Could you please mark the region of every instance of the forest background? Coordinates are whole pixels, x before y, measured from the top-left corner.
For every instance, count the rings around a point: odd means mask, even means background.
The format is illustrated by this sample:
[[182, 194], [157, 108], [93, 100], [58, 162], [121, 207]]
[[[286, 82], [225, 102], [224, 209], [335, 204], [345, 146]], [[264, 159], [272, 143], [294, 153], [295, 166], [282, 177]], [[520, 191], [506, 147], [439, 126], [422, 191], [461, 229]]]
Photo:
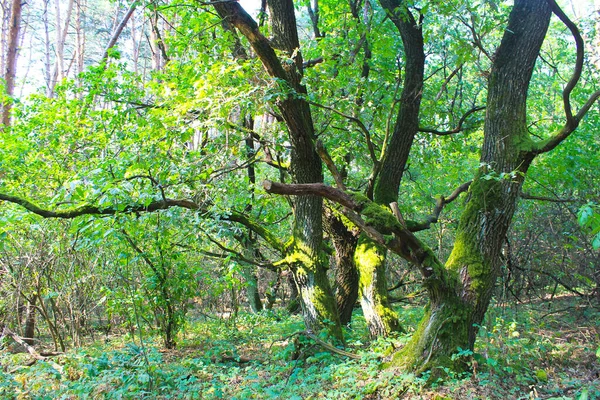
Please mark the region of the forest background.
[[109, 397], [337, 397], [456, 396], [598, 398], [600, 266], [599, 134], [600, 4], [591, 2], [539, 0], [507, 2], [326, 0], [241, 2], [250, 15], [234, 1], [193, 2], [15, 1], [2, 1], [1, 69], [4, 77], [0, 142], [0, 320], [2, 335], [0, 394], [36, 398], [54, 394]]

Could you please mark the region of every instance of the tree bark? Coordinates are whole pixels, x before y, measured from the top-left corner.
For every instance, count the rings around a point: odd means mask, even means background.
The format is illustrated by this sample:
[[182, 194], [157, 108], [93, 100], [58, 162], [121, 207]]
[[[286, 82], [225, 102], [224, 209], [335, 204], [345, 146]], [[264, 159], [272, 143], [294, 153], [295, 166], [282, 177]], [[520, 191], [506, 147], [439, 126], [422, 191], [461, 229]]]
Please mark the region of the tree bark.
[[[19, 38], [21, 23], [22, 5], [21, 0], [13, 0], [10, 13], [8, 41], [7, 45], [6, 68], [4, 72], [5, 86], [5, 90], [8, 97], [12, 97], [14, 94], [17, 63]], [[12, 107], [12, 103], [10, 99], [2, 106], [2, 123], [4, 127], [8, 127], [10, 124], [10, 111]]]
[[35, 330], [36, 318], [36, 306], [37, 296], [32, 296], [26, 307], [26, 318], [25, 322], [24, 335], [23, 339], [26, 344], [33, 345], [34, 343]]
[[500, 254], [504, 238], [512, 219], [525, 174], [533, 159], [532, 150], [534, 146], [527, 129], [526, 114], [527, 92], [533, 69], [549, 25], [551, 10], [546, 0], [516, 0], [502, 41], [496, 53], [488, 84], [487, 111], [481, 155], [481, 167], [469, 188], [467, 204], [461, 217], [453, 250], [445, 266], [447, 284], [438, 287], [426, 284], [430, 297], [430, 303], [423, 319], [409, 344], [395, 355], [393, 363], [420, 370], [435, 366], [451, 364], [451, 355], [459, 347], [473, 349], [478, 326], [482, 321], [490, 300], [501, 263]]
[[358, 232], [348, 221], [344, 224], [344, 217], [328, 209], [325, 214], [326, 228], [335, 249], [335, 260], [336, 264], [335, 273], [335, 297], [341, 324], [346, 325], [350, 323], [353, 310], [358, 298], [358, 288], [359, 280], [358, 273], [354, 259], [354, 255], [358, 241]]
[[[377, 203], [386, 206], [397, 200], [399, 187], [408, 159], [414, 138], [418, 130], [420, 106], [423, 86], [425, 57], [423, 47], [423, 38], [421, 28], [406, 5], [397, 0], [379, 0], [382, 6], [398, 30], [402, 40], [406, 63], [406, 67], [400, 104], [393, 133], [380, 165], [375, 165], [367, 195]], [[370, 332], [372, 336], [386, 336], [392, 332], [402, 330], [396, 314], [391, 307], [388, 298], [386, 278], [386, 260], [387, 248], [377, 244], [367, 237], [363, 237], [354, 258], [359, 272], [360, 280], [359, 288], [361, 304]]]

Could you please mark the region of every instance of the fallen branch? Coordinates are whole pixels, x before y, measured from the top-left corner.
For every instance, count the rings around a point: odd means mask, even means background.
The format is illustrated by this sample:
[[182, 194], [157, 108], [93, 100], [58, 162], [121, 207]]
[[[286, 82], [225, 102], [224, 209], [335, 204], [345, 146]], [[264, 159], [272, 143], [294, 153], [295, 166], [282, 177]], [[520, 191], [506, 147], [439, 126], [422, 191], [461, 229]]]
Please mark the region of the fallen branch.
[[354, 359], [362, 359], [359, 355], [345, 351], [334, 346], [324, 341], [317, 336], [311, 332], [305, 330], [303, 331], [296, 332], [291, 335], [287, 336], [284, 340], [288, 340], [293, 337], [303, 335], [311, 339], [324, 348], [334, 353], [347, 357]]
[[63, 372], [63, 367], [51, 360], [39, 354], [33, 347], [28, 344], [19, 336], [6, 327], [4, 327], [3, 331], [2, 336], [9, 336], [13, 338], [17, 343], [25, 348], [29, 354], [37, 360], [46, 362], [54, 368], [58, 372], [62, 374]]

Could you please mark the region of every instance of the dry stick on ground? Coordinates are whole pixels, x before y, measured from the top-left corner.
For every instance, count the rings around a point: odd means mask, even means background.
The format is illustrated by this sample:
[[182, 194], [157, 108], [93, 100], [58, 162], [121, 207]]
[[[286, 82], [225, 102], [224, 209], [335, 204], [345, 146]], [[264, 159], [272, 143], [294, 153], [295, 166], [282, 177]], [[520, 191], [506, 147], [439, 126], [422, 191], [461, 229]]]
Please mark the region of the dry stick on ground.
[[3, 331], [2, 336], [9, 336], [13, 338], [13, 340], [25, 348], [29, 354], [33, 356], [37, 360], [44, 361], [51, 365], [55, 370], [62, 374], [63, 370], [63, 367], [51, 360], [39, 354], [33, 347], [29, 345], [19, 336], [6, 327], [4, 327]]
[[[289, 339], [295, 336], [303, 335], [310, 338], [322, 347], [330, 351], [340, 355], [354, 359], [362, 359], [359, 355], [345, 351], [334, 346], [324, 341], [314, 334], [308, 331], [304, 330], [302, 331], [296, 332], [288, 336], [283, 339], [284, 341]], [[273, 342], [269, 348], [274, 344]]]

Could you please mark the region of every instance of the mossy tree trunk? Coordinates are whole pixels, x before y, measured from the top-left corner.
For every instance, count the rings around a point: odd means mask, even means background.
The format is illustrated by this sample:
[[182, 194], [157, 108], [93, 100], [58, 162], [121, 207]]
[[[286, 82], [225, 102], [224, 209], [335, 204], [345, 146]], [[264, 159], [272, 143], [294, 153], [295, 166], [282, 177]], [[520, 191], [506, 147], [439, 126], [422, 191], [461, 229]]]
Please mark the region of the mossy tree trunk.
[[359, 274], [359, 284], [360, 302], [371, 337], [386, 336], [393, 332], [402, 331], [397, 315], [390, 306], [388, 299], [387, 286], [385, 276], [385, 269], [387, 249], [366, 236], [361, 235], [354, 255]]
[[468, 201], [461, 217], [453, 250], [445, 265], [443, 285], [426, 286], [431, 299], [426, 313], [410, 343], [396, 354], [393, 363], [421, 370], [434, 366], [449, 365], [451, 355], [459, 347], [473, 349], [478, 326], [482, 321], [489, 304], [501, 263], [500, 254], [504, 238], [513, 216], [525, 174], [534, 157], [534, 146], [527, 129], [526, 104], [529, 81], [550, 21], [551, 10], [547, 0], [516, 0], [502, 41], [496, 53], [488, 84], [487, 112], [484, 130], [484, 141], [481, 152], [481, 166], [469, 189]]
[[351, 226], [349, 221], [344, 222], [345, 218], [337, 213], [327, 210], [325, 214], [326, 222], [326, 230], [330, 237], [335, 249], [335, 298], [342, 326], [350, 323], [353, 310], [358, 298], [358, 290], [359, 282], [358, 273], [354, 259], [359, 234], [357, 229]]
[[[246, 37], [270, 76], [284, 82], [286, 87], [281, 88], [290, 92], [287, 96], [283, 94], [276, 104], [287, 127], [292, 148], [291, 155], [291, 171], [295, 183], [311, 183], [323, 181], [322, 162], [315, 150], [315, 133], [309, 104], [296, 94], [306, 94], [306, 89], [301, 83], [303, 69], [293, 2], [292, 0], [267, 1], [274, 38], [270, 41], [260, 32], [257, 24], [243, 9], [238, 3], [214, 1], [213, 5], [221, 17], [226, 19]], [[292, 241], [286, 252], [299, 292], [305, 322], [308, 329], [315, 332], [326, 328], [332, 337], [342, 341], [342, 333], [338, 314], [330, 284], [327, 278], [327, 260], [322, 254], [322, 243], [323, 225], [322, 216], [323, 208], [322, 199], [317, 196], [307, 196], [294, 199], [294, 224]], [[274, 45], [294, 62], [283, 64], [274, 51]]]

